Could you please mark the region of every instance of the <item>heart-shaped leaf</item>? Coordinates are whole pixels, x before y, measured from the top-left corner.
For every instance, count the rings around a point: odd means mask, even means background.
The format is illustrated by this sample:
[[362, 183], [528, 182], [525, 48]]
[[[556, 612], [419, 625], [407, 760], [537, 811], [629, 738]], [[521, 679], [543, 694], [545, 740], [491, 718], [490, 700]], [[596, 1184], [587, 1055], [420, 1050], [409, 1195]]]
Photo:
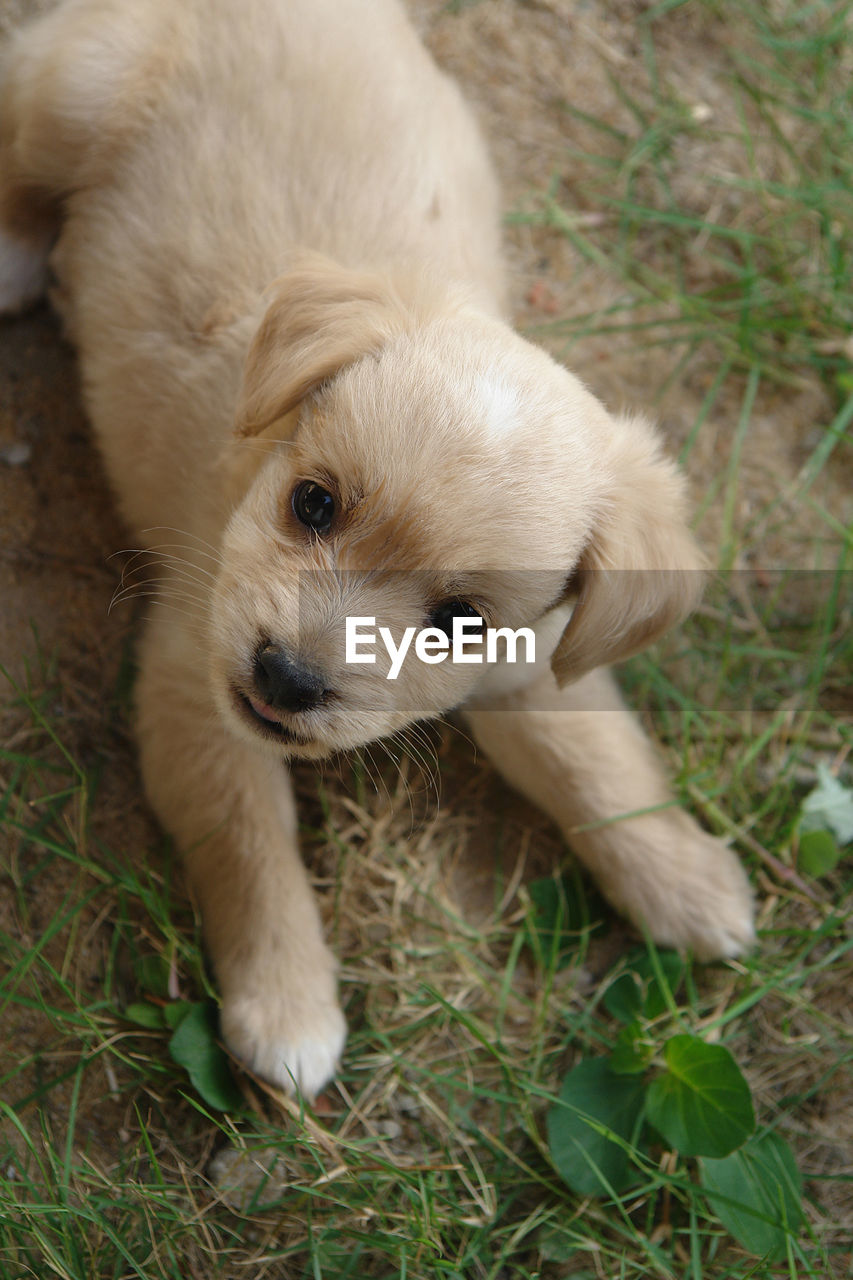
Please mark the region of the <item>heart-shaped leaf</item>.
[[825, 875], [834, 870], [840, 859], [841, 852], [832, 833], [827, 830], [815, 829], [801, 832], [798, 851], [798, 866], [806, 874], [814, 878]]
[[766, 1131], [753, 1137], [741, 1148], [723, 1159], [704, 1159], [701, 1163], [701, 1179], [713, 1211], [727, 1229], [746, 1249], [757, 1255], [774, 1259], [784, 1252], [788, 1235], [796, 1234], [804, 1219], [801, 1201], [801, 1178], [789, 1146], [781, 1136], [771, 1131]]
[[234, 1110], [241, 1105], [241, 1096], [232, 1076], [227, 1057], [217, 1042], [217, 1019], [215, 1006], [209, 1002], [192, 1005], [170, 1039], [169, 1050], [173, 1059], [186, 1069], [195, 1088], [206, 1103], [219, 1110]]
[[642, 1025], [638, 1022], [633, 1022], [622, 1028], [616, 1039], [609, 1059], [612, 1070], [618, 1074], [633, 1074], [644, 1073], [649, 1065], [654, 1052], [654, 1045], [644, 1037]]
[[684, 1034], [673, 1037], [666, 1042], [664, 1051], [666, 1070], [649, 1085], [647, 1101], [647, 1118], [669, 1144], [683, 1155], [719, 1158], [727, 1155], [743, 1143], [755, 1129], [755, 1118], [749, 1087], [732, 1056], [723, 1046], [708, 1044], [698, 1037]]
[[149, 1002], [141, 1002], [128, 1005], [124, 1011], [124, 1016], [130, 1021], [140, 1026], [151, 1029], [162, 1029], [165, 1023], [162, 1007]]
[[[667, 1007], [667, 998], [658, 978], [656, 966], [651, 956], [645, 951], [638, 951], [628, 959], [626, 969], [606, 991], [603, 1002], [608, 1011], [622, 1022], [629, 1023], [639, 1016], [650, 1020], [659, 1016]], [[684, 961], [675, 951], [660, 951], [656, 957], [664, 979], [672, 996], [676, 994], [681, 984], [684, 971]]]
[[591, 1058], [581, 1062], [565, 1077], [558, 1100], [547, 1115], [548, 1140], [554, 1164], [564, 1181], [576, 1192], [586, 1195], [600, 1195], [623, 1191], [640, 1177], [630, 1158], [630, 1146], [635, 1144], [641, 1123], [645, 1088], [641, 1077], [614, 1073], [607, 1058]]

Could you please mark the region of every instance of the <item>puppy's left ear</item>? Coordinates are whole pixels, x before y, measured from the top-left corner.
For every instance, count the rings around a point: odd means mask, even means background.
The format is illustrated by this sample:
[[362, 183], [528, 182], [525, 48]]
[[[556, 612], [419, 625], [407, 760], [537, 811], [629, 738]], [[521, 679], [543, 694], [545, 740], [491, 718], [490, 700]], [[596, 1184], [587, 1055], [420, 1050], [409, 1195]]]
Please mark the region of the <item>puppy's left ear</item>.
[[674, 464], [661, 456], [658, 441], [650, 426], [640, 419], [616, 419], [605, 466], [609, 475], [605, 483], [603, 508], [570, 582], [570, 594], [577, 596], [572, 616], [550, 661], [560, 687], [580, 677], [585, 672], [626, 658], [641, 650], [688, 615], [701, 598], [706, 563], [687, 525], [685, 483]]
[[377, 351], [405, 322], [406, 308], [390, 281], [379, 275], [346, 269], [319, 254], [302, 254], [270, 289], [271, 300], [247, 355], [236, 423], [238, 436], [255, 436], [290, 413], [309, 392], [364, 355]]

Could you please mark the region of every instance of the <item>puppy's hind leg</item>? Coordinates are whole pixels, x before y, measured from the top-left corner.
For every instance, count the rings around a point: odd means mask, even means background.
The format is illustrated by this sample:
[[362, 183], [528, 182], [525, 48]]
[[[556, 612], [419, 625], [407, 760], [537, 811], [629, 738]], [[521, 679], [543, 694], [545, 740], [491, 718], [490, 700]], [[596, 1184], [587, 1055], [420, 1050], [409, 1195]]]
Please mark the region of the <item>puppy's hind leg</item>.
[[102, 178], [118, 143], [125, 137], [140, 109], [141, 92], [127, 95], [136, 105], [122, 105], [122, 92], [132, 75], [141, 81], [140, 66], [149, 55], [150, 43], [145, 25], [156, 20], [144, 6], [127, 5], [121, 0], [68, 0], [15, 34], [0, 52], [0, 313], [18, 312], [38, 299], [47, 284], [47, 258], [60, 227], [63, 200], [80, 188]]
[[559, 691], [550, 670], [524, 690], [491, 701], [488, 709], [468, 709], [465, 716], [475, 738], [506, 779], [553, 818], [612, 904], [632, 921], [646, 927], [658, 943], [692, 951], [700, 960], [733, 956], [748, 948], [754, 940], [750, 886], [736, 857], [722, 842], [702, 831], [689, 815], [674, 804], [652, 745], [623, 703], [608, 672], [600, 670]]
[[24, 310], [42, 297], [46, 290], [48, 275], [47, 263], [51, 245], [58, 227], [58, 213], [51, 200], [32, 179], [28, 180], [20, 158], [21, 109], [20, 78], [16, 63], [16, 55], [20, 41], [15, 39], [0, 55], [0, 315], [17, 313]]
[[52, 33], [60, 25], [55, 14], [15, 34], [0, 54], [0, 314], [13, 314], [28, 308], [45, 293], [48, 280], [48, 257], [60, 224], [59, 198], [71, 187], [67, 170], [71, 155], [60, 119], [61, 104], [57, 95], [57, 65], [51, 54], [55, 42]]

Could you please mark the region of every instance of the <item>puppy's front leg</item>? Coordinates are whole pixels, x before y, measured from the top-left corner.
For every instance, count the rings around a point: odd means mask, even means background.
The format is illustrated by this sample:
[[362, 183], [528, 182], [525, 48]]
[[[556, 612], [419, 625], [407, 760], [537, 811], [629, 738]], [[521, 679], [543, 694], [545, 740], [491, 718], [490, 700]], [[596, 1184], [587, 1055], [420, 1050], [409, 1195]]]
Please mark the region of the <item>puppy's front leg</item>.
[[489, 709], [470, 708], [465, 715], [476, 739], [508, 781], [551, 816], [614, 906], [631, 920], [646, 927], [658, 943], [691, 950], [701, 960], [737, 955], [754, 941], [750, 888], [738, 860], [723, 843], [703, 832], [689, 815], [674, 805], [653, 747], [622, 701], [609, 673], [600, 669], [560, 691], [549, 670], [524, 690], [489, 701]]
[[220, 722], [198, 671], [197, 648], [164, 623], [155, 620], [143, 640], [137, 695], [142, 766], [149, 798], [162, 823], [175, 838], [185, 858], [191, 887], [201, 912], [206, 943], [222, 995], [222, 1032], [231, 1049], [253, 1070], [283, 1089], [314, 1095], [332, 1077], [345, 1041], [345, 1022], [336, 997], [336, 963], [323, 938], [318, 910], [298, 852], [294, 801], [286, 767], [238, 742]]

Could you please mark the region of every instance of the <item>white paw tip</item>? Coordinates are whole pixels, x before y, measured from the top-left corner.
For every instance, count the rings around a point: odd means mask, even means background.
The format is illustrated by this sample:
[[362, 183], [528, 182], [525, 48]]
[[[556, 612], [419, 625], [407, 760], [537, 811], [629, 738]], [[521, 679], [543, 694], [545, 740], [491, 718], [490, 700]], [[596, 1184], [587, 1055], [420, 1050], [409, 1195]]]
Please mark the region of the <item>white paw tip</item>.
[[224, 1038], [234, 1052], [250, 1070], [288, 1094], [298, 1091], [309, 1098], [314, 1098], [333, 1077], [339, 1064], [346, 1039], [347, 1028], [343, 1014], [336, 1005], [328, 1005], [320, 1011], [315, 1010], [308, 1025], [283, 1028], [284, 1019], [269, 1010], [265, 1012], [262, 1002], [252, 1001], [250, 1006], [223, 1007], [222, 1026]]
[[697, 942], [693, 949], [698, 960], [733, 959], [752, 949], [757, 941], [751, 915], [751, 913], [736, 921], [731, 920], [708, 933]]
[[739, 864], [729, 854], [728, 873], [725, 883], [707, 886], [706, 899], [693, 902], [693, 910], [688, 913], [689, 924], [686, 932], [686, 944], [698, 960], [732, 959], [750, 950], [756, 943], [752, 896], [748, 881]]

